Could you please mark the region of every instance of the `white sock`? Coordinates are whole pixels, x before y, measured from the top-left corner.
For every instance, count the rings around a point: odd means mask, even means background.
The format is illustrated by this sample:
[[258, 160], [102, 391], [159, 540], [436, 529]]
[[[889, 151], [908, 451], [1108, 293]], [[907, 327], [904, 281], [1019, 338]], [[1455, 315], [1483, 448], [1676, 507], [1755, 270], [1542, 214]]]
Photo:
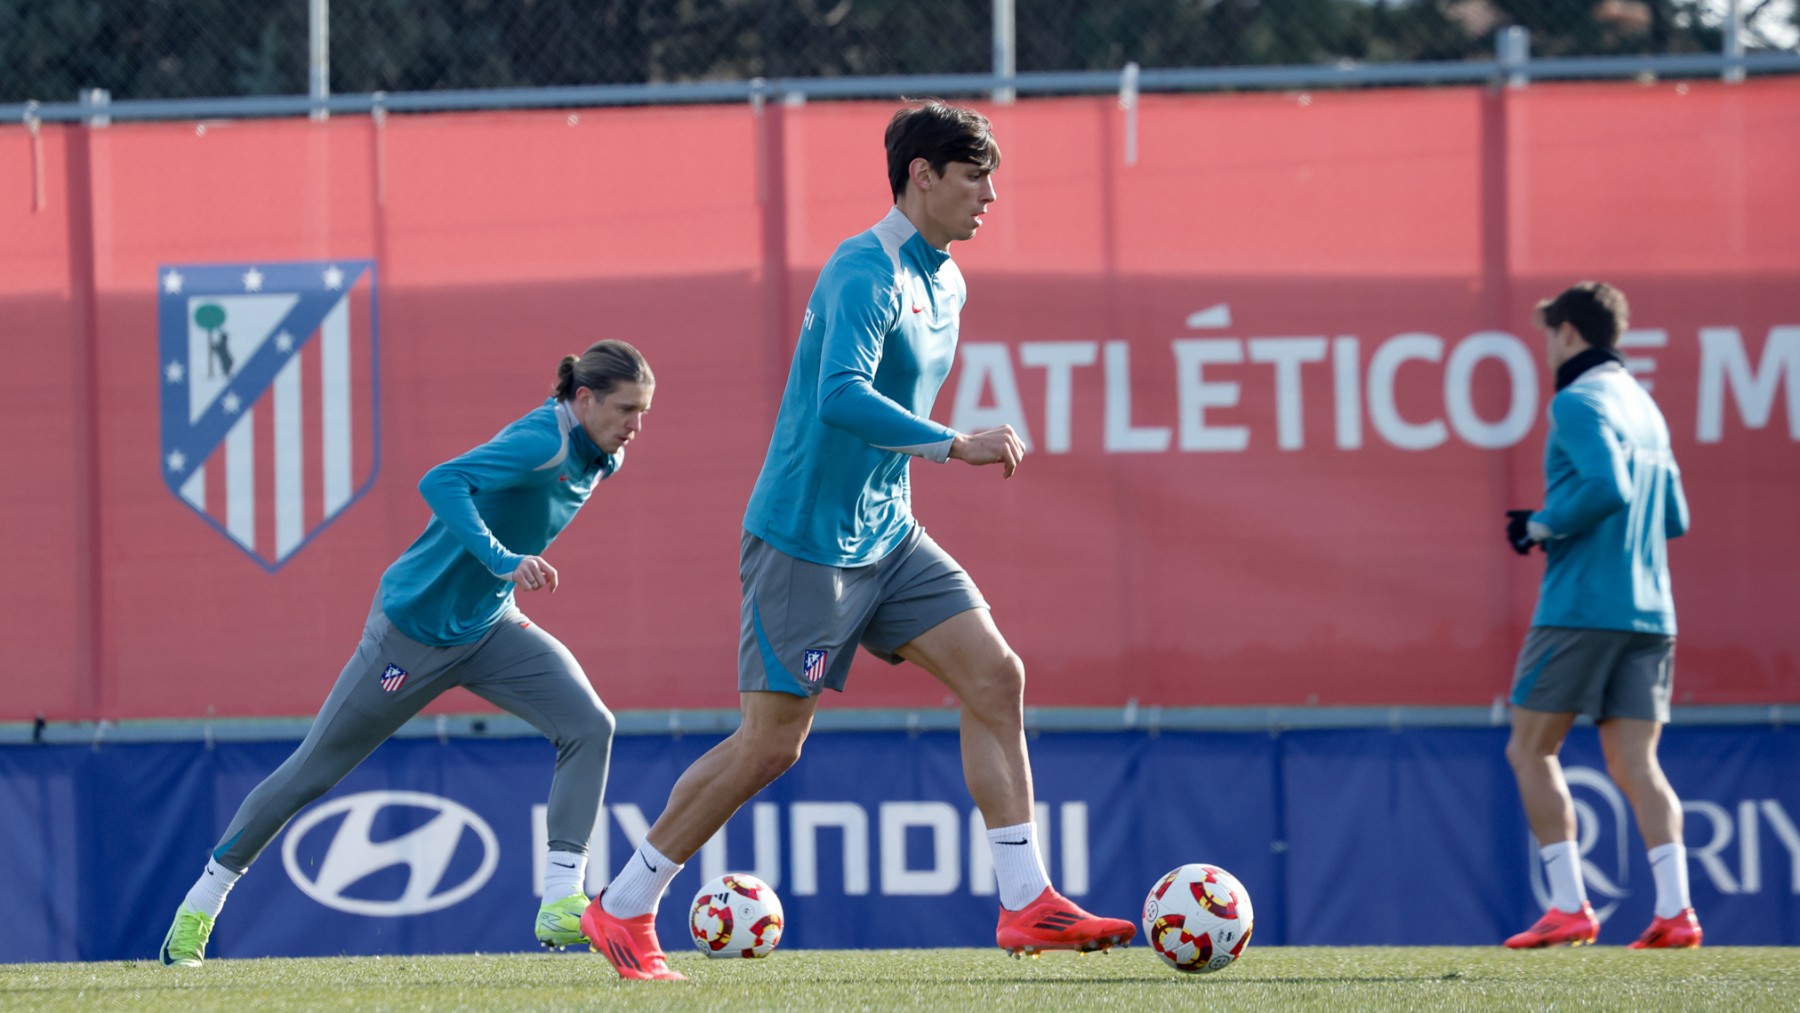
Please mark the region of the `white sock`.
[[670, 882], [684, 866], [665, 857], [646, 840], [640, 846], [604, 891], [602, 905], [606, 912], [617, 918], [631, 918], [656, 912], [662, 895]]
[[1552, 894], [1551, 907], [1570, 913], [1578, 912], [1587, 901], [1582, 875], [1580, 853], [1576, 842], [1571, 840], [1540, 847], [1546, 877]]
[[222, 866], [215, 860], [209, 859], [206, 868], [186, 896], [186, 904], [214, 918], [219, 916], [227, 895], [242, 873]]
[[543, 901], [548, 902], [559, 901], [574, 894], [583, 893], [587, 855], [553, 849], [548, 851], [543, 878]]
[[1015, 826], [989, 829], [987, 835], [992, 853], [1001, 906], [1009, 910], [1020, 910], [1037, 898], [1050, 884], [1037, 843], [1035, 822]]
[[1691, 906], [1688, 887], [1688, 876], [1685, 846], [1681, 843], [1669, 843], [1649, 850], [1648, 855], [1651, 863], [1656, 889], [1655, 915], [1659, 918], [1670, 918]]

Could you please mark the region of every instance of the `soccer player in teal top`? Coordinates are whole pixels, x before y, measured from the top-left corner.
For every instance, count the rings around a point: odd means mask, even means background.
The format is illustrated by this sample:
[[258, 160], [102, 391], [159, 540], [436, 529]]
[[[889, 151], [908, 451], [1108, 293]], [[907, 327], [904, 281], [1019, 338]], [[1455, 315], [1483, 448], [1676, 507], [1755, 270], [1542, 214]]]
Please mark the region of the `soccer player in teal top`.
[[825, 265], [807, 306], [774, 432], [745, 515], [740, 572], [743, 580], [739, 659], [741, 727], [685, 771], [645, 841], [583, 917], [586, 935], [626, 979], [676, 979], [654, 934], [655, 909], [669, 881], [738, 808], [797, 761], [822, 689], [842, 690], [857, 645], [891, 663], [913, 661], [960, 697], [964, 771], [969, 789], [987, 824], [1002, 904], [996, 942], [1015, 954], [1050, 949], [1095, 950], [1131, 940], [1131, 922], [1093, 917], [1051, 889], [1036, 843], [1032, 787], [1023, 726], [1024, 666], [1001, 636], [972, 580], [912, 517], [908, 475], [911, 458], [999, 465], [1010, 478], [1026, 450], [1010, 426], [964, 435], [927, 418], [952, 362], [966, 287], [947, 247], [975, 235], [995, 195], [992, 177], [1000, 158], [987, 119], [970, 110], [929, 102], [898, 111], [887, 128], [888, 175], [895, 205], [876, 226], [844, 242]]
[[384, 574], [359, 644], [300, 747], [244, 800], [175, 916], [159, 956], [167, 965], [198, 966], [230, 887], [300, 809], [327, 791], [426, 704], [453, 686], [463, 687], [530, 722], [557, 746], [557, 760], [546, 811], [547, 847], [543, 896], [534, 933], [546, 947], [580, 944], [587, 844], [606, 781], [614, 721], [573, 656], [560, 642], [530, 621], [515, 603], [515, 591], [557, 590], [561, 576], [543, 554], [602, 481], [616, 473], [651, 404], [655, 379], [642, 355], [629, 344], [609, 339], [561, 362], [551, 398], [472, 450], [427, 472], [418, 487], [433, 514], [424, 532]]
[[1649, 853], [1656, 889], [1655, 918], [1632, 948], [1699, 947], [1703, 934], [1689, 901], [1681, 805], [1655, 757], [1672, 690], [1675, 620], [1665, 542], [1689, 529], [1688, 510], [1665, 419], [1644, 388], [1627, 371], [1615, 347], [1629, 317], [1625, 296], [1610, 285], [1589, 282], [1574, 286], [1536, 307], [1556, 381], [1545, 456], [1546, 494], [1544, 509], [1509, 511], [1508, 542], [1522, 555], [1541, 544], [1549, 555], [1538, 604], [1517, 665], [1512, 695], [1512, 730], [1507, 750], [1532, 831], [1539, 844], [1552, 896], [1550, 909], [1535, 925], [1505, 941], [1511, 949], [1592, 943], [1600, 926], [1585, 895], [1574, 805], [1557, 756], [1577, 713], [1596, 720], [1608, 769], [1630, 802]]

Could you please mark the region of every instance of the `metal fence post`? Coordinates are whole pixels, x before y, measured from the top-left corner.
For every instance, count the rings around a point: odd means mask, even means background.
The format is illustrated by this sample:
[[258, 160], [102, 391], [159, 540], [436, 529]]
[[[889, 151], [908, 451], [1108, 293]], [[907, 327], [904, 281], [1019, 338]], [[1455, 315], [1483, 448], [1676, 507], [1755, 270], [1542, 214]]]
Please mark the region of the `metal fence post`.
[[1506, 87], [1517, 88], [1525, 86], [1529, 79], [1526, 68], [1529, 61], [1529, 29], [1515, 25], [1503, 28], [1496, 36], [1496, 55]]
[[325, 120], [330, 116], [324, 102], [329, 97], [329, 0], [309, 0], [309, 96], [314, 101], [311, 115], [314, 120]]
[[1135, 62], [1128, 62], [1123, 68], [1118, 102], [1125, 115], [1124, 132], [1124, 165], [1133, 167], [1138, 161], [1138, 101], [1140, 66]]
[[1742, 0], [1728, 0], [1728, 15], [1724, 26], [1722, 46], [1722, 55], [1729, 61], [1739, 61], [1727, 65], [1722, 72], [1721, 79], [1727, 83], [1742, 83], [1745, 78], [1745, 69], [1741, 61], [1744, 56], [1743, 34], [1744, 26], [1744, 16]]
[[81, 89], [77, 96], [78, 102], [82, 108], [82, 122], [91, 127], [105, 127], [110, 125], [110, 90], [102, 88]]
[[36, 100], [26, 102], [22, 118], [30, 139], [32, 170], [32, 210], [34, 214], [45, 209], [45, 193], [44, 166], [41, 130], [42, 121], [39, 113], [40, 105]]
[[[1009, 83], [1016, 74], [1016, 53], [1015, 0], [993, 0], [993, 31], [992, 42], [993, 72], [996, 77]], [[992, 100], [999, 104], [1010, 104], [1015, 100], [1016, 90], [1008, 84], [993, 89]]]
[[372, 94], [370, 116], [374, 134], [374, 148], [376, 179], [376, 206], [385, 206], [387, 189], [387, 160], [385, 127], [388, 114], [386, 107], [386, 92], [378, 91]]
[[[95, 158], [99, 129], [110, 126], [110, 92], [103, 88], [84, 88], [77, 94], [82, 126], [65, 132], [65, 179], [67, 215], [69, 285], [76, 379], [81, 391], [99, 391], [100, 369], [97, 279], [98, 242], [95, 221], [95, 192], [110, 182], [106, 155]], [[105, 528], [101, 519], [102, 490], [107, 472], [101, 468], [100, 428], [93, 412], [74, 412], [73, 444], [86, 460], [75, 468], [75, 510], [77, 537], [77, 642], [86, 646], [85, 671], [77, 704], [86, 714], [101, 715], [111, 710], [106, 675], [108, 620], [105, 572]]]

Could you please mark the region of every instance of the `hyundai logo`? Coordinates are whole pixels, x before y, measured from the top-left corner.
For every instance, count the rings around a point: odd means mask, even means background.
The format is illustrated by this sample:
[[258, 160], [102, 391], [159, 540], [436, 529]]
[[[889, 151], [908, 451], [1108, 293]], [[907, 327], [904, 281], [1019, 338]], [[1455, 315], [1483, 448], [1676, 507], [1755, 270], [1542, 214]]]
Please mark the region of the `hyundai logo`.
[[[493, 831], [478, 815], [459, 803], [428, 793], [405, 791], [369, 791], [335, 799], [306, 812], [291, 827], [283, 842], [282, 859], [290, 878], [307, 895], [329, 907], [356, 914], [395, 917], [425, 913], [452, 906], [479, 890], [490, 878], [498, 862], [498, 845]], [[404, 892], [393, 900], [375, 900], [346, 896], [344, 892], [369, 875], [394, 866], [405, 866], [408, 873]], [[375, 841], [371, 835], [377, 816], [388, 806], [427, 810], [435, 814], [421, 825], [397, 837]], [[297, 858], [298, 846], [316, 826], [341, 813], [343, 818], [314, 869], [303, 869]], [[459, 883], [443, 882], [458, 847], [467, 833], [474, 833], [483, 851], [478, 869]]]

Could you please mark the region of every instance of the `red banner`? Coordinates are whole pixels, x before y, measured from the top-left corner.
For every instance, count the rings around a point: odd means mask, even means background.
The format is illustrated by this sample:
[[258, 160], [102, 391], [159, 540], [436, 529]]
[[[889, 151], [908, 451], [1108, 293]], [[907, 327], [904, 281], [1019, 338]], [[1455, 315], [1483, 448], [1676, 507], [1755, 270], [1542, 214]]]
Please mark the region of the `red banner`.
[[[1681, 626], [1678, 703], [1800, 702], [1800, 527], [1800, 194], [1800, 80], [1770, 81], [1144, 98], [1129, 152], [1127, 115], [1110, 98], [1039, 100], [991, 110], [1005, 155], [983, 235], [954, 249], [971, 287], [960, 355], [934, 416], [961, 428], [1007, 421], [1025, 430], [1033, 452], [1011, 482], [989, 469], [914, 464], [915, 512], [978, 580], [1028, 670], [1034, 706], [1485, 705], [1505, 690], [1543, 566], [1503, 545], [1503, 510], [1538, 503], [1548, 381], [1531, 303], [1585, 277], [1614, 281], [1633, 301], [1626, 353], [1669, 417], [1695, 524], [1670, 550]], [[13, 576], [0, 591], [1, 720], [279, 715], [313, 711], [354, 646], [379, 574], [426, 523], [416, 480], [541, 400], [558, 358], [604, 336], [644, 349], [661, 381], [643, 439], [550, 552], [563, 587], [523, 607], [570, 646], [614, 709], [733, 706], [740, 513], [765, 449], [805, 295], [836, 242], [876, 221], [888, 201], [879, 141], [889, 103], [713, 107], [92, 127], [0, 128], [0, 318], [7, 326], [0, 530]], [[340, 328], [374, 342], [346, 445], [370, 439], [374, 477], [302, 512], [280, 553], [233, 544], [229, 480], [209, 470], [204, 511], [169, 476], [170, 364], [159, 351], [159, 307], [218, 281], [220, 306], [277, 339], [283, 270], [334, 263], [375, 265], [346, 291]], [[947, 693], [920, 672], [861, 661], [839, 706], [939, 706]], [[256, 482], [280, 483], [281, 440], [258, 435]], [[306, 482], [331, 473], [329, 453], [306, 444]], [[334, 289], [289, 294], [326, 314]], [[329, 367], [307, 361], [306, 391], [330, 383]], [[267, 511], [241, 530], [283, 539]], [[456, 693], [439, 710], [484, 708]]]

